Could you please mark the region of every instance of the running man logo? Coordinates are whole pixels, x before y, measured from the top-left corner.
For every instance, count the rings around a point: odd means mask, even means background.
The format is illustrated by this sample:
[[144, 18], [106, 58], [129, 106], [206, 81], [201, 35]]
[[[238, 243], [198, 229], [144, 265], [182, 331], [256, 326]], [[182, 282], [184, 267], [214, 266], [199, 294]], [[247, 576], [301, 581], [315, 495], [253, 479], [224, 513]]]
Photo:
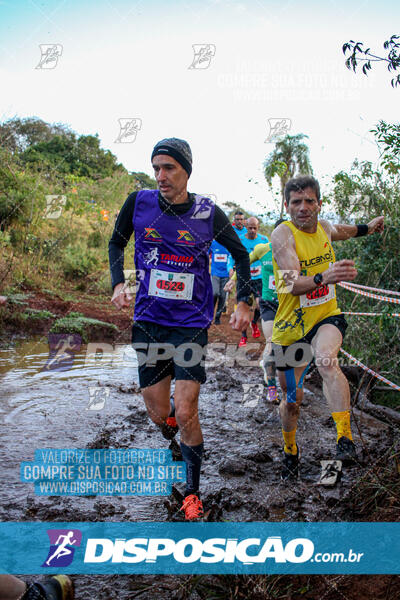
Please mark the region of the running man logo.
[[192, 46], [194, 53], [192, 64], [187, 68], [192, 69], [206, 69], [210, 66], [211, 60], [215, 55], [216, 50], [216, 46], [213, 44], [193, 44]]
[[263, 384], [248, 384], [242, 383], [243, 391], [243, 406], [247, 407], [252, 408], [256, 407], [263, 396], [264, 388]]
[[[125, 280], [124, 287], [123, 291], [129, 294], [133, 295], [137, 293], [139, 289], [140, 285], [143, 281], [145, 277], [145, 271], [141, 269], [136, 270], [134, 269], [124, 269], [124, 276]], [[146, 262], [146, 256], [148, 256], [154, 260], [155, 256], [158, 261], [158, 254], [154, 255], [154, 250], [158, 251], [156, 247], [155, 249], [151, 251], [144, 256]]]
[[89, 387], [89, 400], [88, 404], [86, 408], [87, 410], [98, 411], [103, 410], [105, 406], [106, 401], [109, 397], [110, 393], [110, 389], [108, 388], [97, 386]]
[[299, 275], [298, 271], [292, 270], [282, 269], [278, 269], [277, 274], [278, 272], [278, 282], [275, 279], [276, 289], [279, 294], [286, 294], [291, 293], [294, 285], [294, 283], [297, 279]]
[[[208, 197], [204, 197], [196, 196], [195, 201], [195, 205], [193, 213], [190, 219], [206, 219], [210, 217], [212, 205], [213, 202], [216, 203], [216, 196], [209, 193]], [[215, 197], [214, 202], [211, 197], [211, 196]]]
[[59, 57], [62, 55], [63, 47], [61, 44], [38, 44], [41, 52], [41, 57], [36, 69], [53, 69], [57, 66]]
[[46, 530], [49, 537], [50, 545], [49, 551], [46, 560], [41, 566], [44, 567], [65, 567], [70, 565], [73, 561], [75, 549], [81, 545], [82, 537], [82, 532], [77, 529], [51, 529], [53, 530]]
[[177, 243], [191, 245], [195, 244], [195, 240], [188, 230], [178, 230], [179, 238], [178, 236]]
[[273, 142], [284, 136], [288, 134], [288, 133], [291, 128], [291, 119], [287, 118], [272, 118], [268, 119], [269, 129], [269, 133], [264, 143]]
[[143, 259], [147, 266], [148, 265], [152, 264], [157, 267], [159, 261], [158, 248], [156, 247], [143, 255]]
[[73, 365], [75, 354], [80, 350], [82, 341], [81, 336], [77, 334], [72, 334], [62, 333], [60, 334], [48, 333], [49, 355], [47, 361], [42, 370], [43, 371], [65, 371], [70, 369]]
[[45, 213], [44, 217], [48, 219], [57, 219], [61, 216], [63, 208], [66, 203], [66, 195], [46, 195], [46, 206]]
[[139, 118], [122, 118], [118, 119], [120, 130], [117, 138], [114, 143], [133, 143], [136, 139], [137, 133], [142, 127], [142, 120]]
[[160, 242], [162, 241], [162, 237], [155, 228], [147, 228], [146, 226], [145, 231], [145, 236], [144, 241], [151, 242]]

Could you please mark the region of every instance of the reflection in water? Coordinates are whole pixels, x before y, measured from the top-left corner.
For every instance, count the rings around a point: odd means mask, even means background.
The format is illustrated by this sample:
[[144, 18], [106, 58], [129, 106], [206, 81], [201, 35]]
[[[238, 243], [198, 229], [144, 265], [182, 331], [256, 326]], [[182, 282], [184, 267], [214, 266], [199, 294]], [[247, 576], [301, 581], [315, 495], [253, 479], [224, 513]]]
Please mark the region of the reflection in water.
[[[2, 428], [0, 451], [0, 463], [2, 475], [2, 485], [0, 489], [0, 510], [3, 520], [19, 520], [25, 516], [28, 502], [48, 506], [51, 514], [56, 514], [59, 521], [65, 514], [65, 502], [72, 501], [74, 509], [73, 517], [91, 520], [96, 517], [93, 512], [95, 497], [53, 498], [35, 496], [33, 485], [20, 482], [20, 462], [33, 460], [35, 451], [40, 448], [155, 447], [164, 445], [158, 436], [150, 436], [141, 397], [137, 392], [137, 366], [136, 353], [127, 345], [94, 344], [82, 345], [78, 352], [74, 353], [70, 368], [61, 370], [43, 370], [49, 359], [49, 345], [45, 336], [32, 339], [26, 340], [9, 349], [0, 351], [0, 421]], [[147, 520], [156, 518], [157, 502], [145, 497], [129, 497], [125, 498], [101, 498], [115, 507], [122, 503], [129, 510], [129, 518], [133, 520]], [[145, 426], [136, 434], [137, 427], [130, 420], [132, 412], [141, 411]], [[41, 520], [54, 520], [45, 510]]]
[[[15, 417], [24, 411], [33, 412], [38, 415], [50, 415], [64, 404], [73, 405], [77, 399], [81, 409], [103, 410], [110, 395], [107, 386], [123, 385], [128, 386], [137, 381], [137, 363], [136, 354], [130, 346], [120, 344], [115, 346], [99, 343], [82, 346], [78, 352], [71, 354], [70, 366], [66, 370], [65, 363], [54, 361], [54, 356], [49, 361], [49, 344], [44, 337], [23, 341], [14, 348], [0, 351], [1, 412], [6, 423], [12, 422]], [[65, 395], [61, 390], [66, 388], [70, 391]], [[60, 370], [56, 367], [60, 363]]]

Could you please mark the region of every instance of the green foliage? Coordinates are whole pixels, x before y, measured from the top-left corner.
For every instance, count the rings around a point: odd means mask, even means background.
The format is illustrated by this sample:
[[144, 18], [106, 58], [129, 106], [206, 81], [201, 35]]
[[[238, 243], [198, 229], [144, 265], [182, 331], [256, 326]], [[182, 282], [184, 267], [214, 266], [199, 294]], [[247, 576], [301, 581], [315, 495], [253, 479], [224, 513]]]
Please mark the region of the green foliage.
[[7, 295], [8, 303], [12, 305], [20, 306], [24, 306], [28, 305], [27, 299], [31, 296], [31, 294], [23, 293], [16, 293], [11, 290], [10, 291]]
[[52, 333], [60, 333], [79, 334], [81, 337], [83, 342], [87, 343], [96, 336], [100, 334], [112, 336], [118, 332], [118, 329], [115, 325], [98, 320], [85, 317], [79, 313], [71, 313], [65, 317], [56, 320], [49, 331]]
[[62, 266], [64, 275], [67, 279], [72, 279], [81, 278], [87, 276], [92, 270], [98, 266], [98, 262], [97, 258], [88, 252], [84, 253], [81, 248], [73, 246], [68, 246], [64, 254]]
[[[400, 40], [400, 36], [396, 35], [392, 35], [390, 39], [385, 41], [383, 45], [385, 50], [388, 51], [386, 57], [378, 56], [370, 52], [370, 48], [364, 49], [362, 42], [356, 42], [351, 40], [343, 45], [342, 50], [344, 55], [350, 53], [345, 62], [346, 67], [355, 72], [360, 62], [363, 63], [362, 70], [363, 74], [367, 76], [372, 67], [371, 62], [386, 62], [389, 73], [400, 69], [400, 43], [396, 40]], [[400, 73], [391, 80], [392, 87], [400, 86]]]
[[[352, 220], [358, 222], [369, 222], [372, 218], [381, 214], [385, 215], [385, 230], [382, 235], [374, 234], [344, 242], [340, 242], [335, 245], [336, 260], [347, 258], [355, 261], [358, 274], [355, 283], [383, 289], [400, 290], [400, 259], [398, 249], [398, 234], [400, 226], [400, 191], [397, 179], [388, 169], [388, 173], [374, 170], [371, 163], [355, 161], [350, 172], [340, 172], [334, 178], [333, 205], [340, 217], [339, 221], [349, 222], [349, 214]], [[384, 314], [378, 317], [348, 316], [349, 325], [343, 347], [365, 364], [395, 382], [400, 383], [398, 372], [398, 357], [400, 353], [400, 319], [388, 315], [398, 312], [398, 306], [359, 295], [338, 287], [339, 306], [343, 311], [360, 312], [375, 312]], [[378, 384], [375, 379], [373, 385]]]
[[400, 174], [400, 124], [389, 124], [382, 120], [370, 131], [375, 134], [376, 139], [381, 149], [381, 161], [382, 165], [387, 172], [392, 175]]
[[38, 203], [37, 198], [42, 195], [44, 200], [44, 183], [29, 172], [22, 171], [17, 159], [8, 151], [0, 147], [0, 224], [2, 228], [18, 221], [24, 224], [29, 223], [33, 217]]
[[79, 177], [86, 177], [97, 179], [112, 176], [114, 171], [123, 169], [122, 165], [117, 165], [116, 158], [110, 151], [106, 151], [100, 148], [100, 141], [98, 136], [77, 136], [73, 133], [57, 135], [48, 140], [30, 146], [19, 155], [22, 163], [39, 171], [52, 169], [59, 176], [73, 174]]
[[56, 315], [55, 315], [51, 312], [47, 310], [42, 310], [30, 308], [20, 315], [23, 320], [38, 320], [55, 318]]
[[304, 134], [298, 134], [293, 136], [287, 135], [283, 138], [275, 143], [275, 148], [272, 152], [266, 159], [264, 163], [264, 175], [269, 186], [272, 187], [272, 181], [276, 175], [279, 177], [281, 186], [281, 206], [280, 217], [282, 218], [284, 206], [284, 188], [289, 179], [297, 175], [303, 175], [312, 174], [312, 168], [309, 157], [309, 151], [308, 147], [302, 140], [308, 136]]
[[2, 247], [6, 247], [11, 245], [11, 237], [10, 233], [6, 232], [4, 232], [0, 230], [0, 248]]
[[23, 119], [14, 118], [7, 121], [0, 125], [0, 146], [12, 152], [22, 152], [30, 146], [43, 142], [47, 142], [51, 140], [54, 135], [68, 135], [69, 131], [65, 125], [59, 124], [51, 125], [35, 117], [31, 117]]
[[399, 214], [399, 193], [398, 186], [387, 178], [383, 172], [374, 170], [371, 162], [359, 162], [355, 160], [349, 173], [342, 171], [334, 176], [334, 187], [332, 197], [334, 206], [341, 218], [348, 219], [350, 214], [352, 219], [369, 219], [383, 213], [389, 214], [393, 217]]
[[98, 248], [102, 245], [103, 241], [103, 237], [100, 231], [94, 231], [89, 235], [87, 243], [89, 248]]
[[131, 174], [134, 178], [136, 183], [135, 188], [136, 192], [143, 189], [157, 189], [157, 183], [155, 179], [142, 172], [132, 172]]

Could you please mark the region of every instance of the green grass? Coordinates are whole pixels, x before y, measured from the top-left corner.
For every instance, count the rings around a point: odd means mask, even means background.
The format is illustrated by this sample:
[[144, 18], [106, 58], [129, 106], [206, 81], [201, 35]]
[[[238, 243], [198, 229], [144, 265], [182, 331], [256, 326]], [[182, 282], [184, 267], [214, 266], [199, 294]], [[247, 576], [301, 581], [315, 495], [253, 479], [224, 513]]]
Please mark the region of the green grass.
[[77, 334], [81, 336], [83, 342], [87, 343], [92, 339], [100, 334], [100, 333], [112, 336], [118, 332], [118, 328], [113, 324], [107, 323], [96, 319], [86, 318], [80, 313], [73, 312], [65, 317], [57, 319], [50, 329], [50, 333], [62, 333]]
[[21, 318], [24, 320], [38, 320], [55, 318], [57, 316], [51, 312], [47, 310], [43, 310], [30, 308], [25, 310], [25, 312], [21, 314]]

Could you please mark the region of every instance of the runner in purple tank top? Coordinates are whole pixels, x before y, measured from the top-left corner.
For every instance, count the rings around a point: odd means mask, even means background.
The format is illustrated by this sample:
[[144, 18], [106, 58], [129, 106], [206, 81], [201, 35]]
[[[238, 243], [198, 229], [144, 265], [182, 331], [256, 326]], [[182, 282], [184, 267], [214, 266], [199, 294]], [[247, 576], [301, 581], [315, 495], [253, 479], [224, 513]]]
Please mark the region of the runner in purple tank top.
[[[198, 401], [200, 386], [206, 379], [204, 363], [207, 343], [207, 331], [213, 319], [213, 297], [209, 266], [209, 249], [213, 238], [221, 243], [231, 254], [236, 264], [238, 278], [237, 295], [237, 309], [231, 318], [232, 328], [240, 331], [249, 325], [250, 272], [248, 255], [224, 212], [211, 199], [187, 192], [187, 184], [192, 168], [192, 153], [186, 141], [171, 137], [156, 144], [151, 159], [159, 190], [144, 190], [130, 194], [120, 212], [109, 245], [110, 266], [113, 291], [112, 303], [119, 309], [128, 308], [133, 297], [126, 284], [123, 269], [124, 249], [133, 233], [135, 237], [136, 294], [132, 341], [138, 355], [140, 385], [149, 416], [168, 440], [180, 430], [180, 447], [187, 472], [186, 489], [182, 509], [187, 520], [196, 520], [204, 514], [199, 491], [200, 471], [203, 452], [203, 438], [198, 415]], [[171, 400], [171, 379], [175, 379], [174, 400]]]

